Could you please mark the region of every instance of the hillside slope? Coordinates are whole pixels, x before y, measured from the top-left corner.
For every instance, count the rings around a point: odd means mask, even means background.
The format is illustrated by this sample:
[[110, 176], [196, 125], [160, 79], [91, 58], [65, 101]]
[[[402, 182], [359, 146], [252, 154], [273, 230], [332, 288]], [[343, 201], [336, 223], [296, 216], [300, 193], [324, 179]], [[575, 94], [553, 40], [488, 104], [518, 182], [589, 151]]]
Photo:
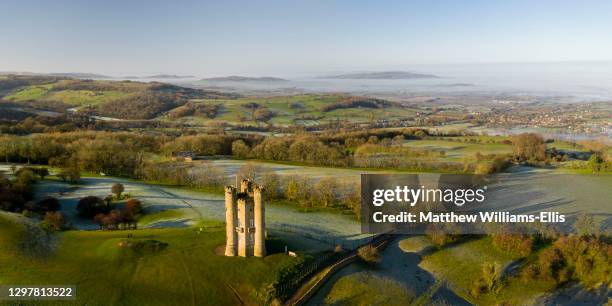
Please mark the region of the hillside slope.
[[57, 77], [31, 76], [16, 76], [10, 75], [0, 79], [0, 95], [6, 101], [37, 109], [64, 112], [70, 109], [93, 115], [125, 119], [151, 119], [167, 111], [185, 104], [191, 99], [234, 99], [237, 95], [219, 93], [219, 92], [187, 88], [169, 84], [153, 82], [149, 83], [126, 81], [88, 80], [72, 79]]

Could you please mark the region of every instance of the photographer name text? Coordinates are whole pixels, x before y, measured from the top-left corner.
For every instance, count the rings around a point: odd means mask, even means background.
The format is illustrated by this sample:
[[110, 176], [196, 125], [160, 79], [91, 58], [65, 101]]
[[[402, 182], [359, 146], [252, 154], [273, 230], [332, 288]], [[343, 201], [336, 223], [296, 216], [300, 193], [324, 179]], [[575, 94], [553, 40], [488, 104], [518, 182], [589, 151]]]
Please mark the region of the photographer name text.
[[533, 214], [512, 214], [508, 212], [483, 212], [468, 214], [460, 214], [452, 212], [437, 213], [429, 212], [423, 212], [415, 213], [403, 212], [396, 214], [386, 214], [382, 212], [376, 212], [372, 214], [372, 220], [376, 223], [473, 223], [480, 222], [503, 223], [532, 223], [536, 222], [547, 223], [562, 223], [566, 221], [566, 216], [557, 212], [541, 212]]

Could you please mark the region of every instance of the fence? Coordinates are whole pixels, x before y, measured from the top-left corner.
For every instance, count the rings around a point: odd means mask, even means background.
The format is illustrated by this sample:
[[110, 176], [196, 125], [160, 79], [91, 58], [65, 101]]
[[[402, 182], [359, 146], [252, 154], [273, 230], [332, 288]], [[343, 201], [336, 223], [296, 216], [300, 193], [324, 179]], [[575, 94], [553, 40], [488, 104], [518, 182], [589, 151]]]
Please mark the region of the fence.
[[276, 295], [284, 299], [292, 294], [301, 286], [304, 281], [322, 268], [327, 266], [345, 255], [341, 253], [331, 253], [331, 252], [320, 256], [315, 259], [308, 264], [303, 267], [292, 277], [288, 279], [282, 280], [275, 287], [276, 291]]
[[[303, 267], [292, 277], [282, 280], [275, 286], [277, 296], [284, 300], [290, 295], [296, 292], [297, 289], [310, 277], [322, 269], [328, 266], [341, 261], [355, 255], [353, 251], [365, 245], [371, 245], [388, 238], [386, 233], [377, 235], [353, 240], [350, 248], [343, 247], [343, 249], [352, 251], [343, 253], [329, 252], [318, 257]], [[321, 240], [325, 239], [318, 236], [310, 234], [313, 237], [309, 239]]]

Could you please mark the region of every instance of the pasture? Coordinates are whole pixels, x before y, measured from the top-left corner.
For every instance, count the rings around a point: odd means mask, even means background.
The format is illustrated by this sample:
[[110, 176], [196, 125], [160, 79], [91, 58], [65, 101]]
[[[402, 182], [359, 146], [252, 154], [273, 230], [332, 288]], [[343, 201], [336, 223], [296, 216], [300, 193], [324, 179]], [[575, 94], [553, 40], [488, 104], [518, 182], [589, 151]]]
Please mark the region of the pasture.
[[[280, 269], [293, 266], [300, 260], [283, 254], [273, 254], [263, 258], [233, 258], [216, 255], [214, 249], [225, 242], [225, 228], [217, 222], [206, 222], [202, 232], [189, 228], [150, 229], [130, 231], [66, 231], [49, 236], [38, 233], [39, 229], [25, 227], [22, 217], [1, 213], [0, 221], [0, 284], [76, 285], [76, 301], [65, 301], [32, 303], [28, 305], [203, 305], [230, 305], [244, 303], [248, 305], [260, 304], [255, 293], [266, 284], [272, 282]], [[37, 247], [27, 247], [27, 241], [37, 239]], [[0, 301], [0, 305], [12, 305], [12, 303]], [[133, 238], [125, 238], [132, 233]]]
[[[443, 140], [433, 139], [426, 139], [422, 140], [408, 140], [403, 144], [405, 147], [416, 148], [422, 148], [434, 151], [445, 152], [445, 156], [439, 159], [442, 161], [461, 161], [466, 158], [473, 158], [476, 153], [485, 154], [508, 154], [512, 153], [512, 145], [508, 144], [494, 143], [485, 143], [486, 140], [481, 143], [469, 142], [463, 142]], [[460, 137], [468, 140], [471, 138]]]
[[129, 93], [116, 90], [100, 90], [96, 91], [90, 90], [69, 90], [71, 89], [54, 90], [54, 84], [48, 84], [44, 85], [35, 85], [29, 86], [16, 90], [5, 97], [6, 100], [10, 101], [21, 102], [35, 100], [45, 100], [58, 101], [68, 105], [76, 107], [88, 105], [95, 105], [126, 97], [131, 93]]
[[268, 122], [278, 125], [290, 125], [297, 124], [309, 125], [327, 123], [334, 120], [347, 120], [351, 122], [366, 122], [371, 120], [404, 118], [414, 116], [416, 110], [404, 107], [369, 108], [351, 107], [324, 111], [324, 106], [341, 101], [342, 95], [322, 95], [309, 94], [305, 95], [268, 97], [263, 98], [255, 97], [249, 97], [236, 99], [222, 100], [195, 99], [190, 101], [197, 103], [203, 103], [220, 106], [219, 113], [212, 119], [199, 116], [185, 116], [177, 120], [194, 124], [204, 124], [208, 122], [221, 121], [236, 124], [259, 125], [253, 118], [253, 109], [248, 107], [254, 103], [271, 111], [274, 115]]

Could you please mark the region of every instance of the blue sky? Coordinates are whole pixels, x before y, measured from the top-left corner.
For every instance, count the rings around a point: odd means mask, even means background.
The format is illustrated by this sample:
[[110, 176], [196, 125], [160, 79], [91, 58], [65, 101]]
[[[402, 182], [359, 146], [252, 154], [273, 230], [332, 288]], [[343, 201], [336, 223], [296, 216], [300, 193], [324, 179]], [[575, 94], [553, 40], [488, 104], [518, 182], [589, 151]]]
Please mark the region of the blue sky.
[[169, 73], [208, 76], [231, 74], [254, 75], [285, 75], [334, 71], [392, 69], [403, 65], [426, 64], [612, 60], [612, 1], [425, 1], [314, 1], [42, 1], [0, 1], [0, 71], [67, 72], [91, 72], [120, 75]]

